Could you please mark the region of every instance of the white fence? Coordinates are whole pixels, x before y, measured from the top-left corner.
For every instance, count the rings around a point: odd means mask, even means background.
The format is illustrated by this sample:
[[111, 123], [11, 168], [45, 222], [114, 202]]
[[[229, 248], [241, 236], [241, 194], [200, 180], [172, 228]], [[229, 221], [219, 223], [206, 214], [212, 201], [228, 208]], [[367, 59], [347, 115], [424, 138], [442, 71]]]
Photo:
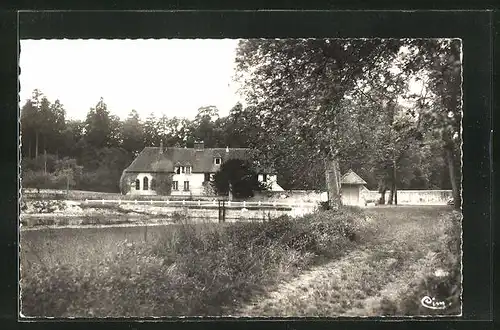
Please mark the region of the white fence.
[[[162, 205], [175, 207], [192, 206], [205, 206], [216, 207], [219, 205], [219, 201], [215, 200], [210, 201], [196, 200], [198, 201], [188, 200], [125, 200], [89, 199], [85, 199], [86, 204], [90, 203], [111, 204], [118, 204], [153, 205], [160, 206]], [[298, 203], [288, 202], [290, 203], [282, 202], [263, 202], [259, 201], [255, 202], [249, 202], [245, 201], [241, 202], [229, 201], [225, 201], [224, 205], [225, 207], [234, 208], [261, 207], [283, 207], [298, 208], [296, 207], [305, 208], [313, 208], [318, 207], [318, 203]]]

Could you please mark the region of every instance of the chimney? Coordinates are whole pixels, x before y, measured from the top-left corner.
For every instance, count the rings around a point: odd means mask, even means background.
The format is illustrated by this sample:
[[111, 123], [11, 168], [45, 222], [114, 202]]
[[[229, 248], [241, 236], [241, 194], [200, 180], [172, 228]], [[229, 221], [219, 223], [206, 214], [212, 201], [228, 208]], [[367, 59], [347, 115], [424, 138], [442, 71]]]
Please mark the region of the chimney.
[[195, 149], [200, 151], [204, 149], [204, 141], [197, 141], [195, 142], [194, 143], [194, 147]]
[[163, 140], [161, 140], [160, 143], [160, 148], [159, 153], [162, 154], [163, 154]]

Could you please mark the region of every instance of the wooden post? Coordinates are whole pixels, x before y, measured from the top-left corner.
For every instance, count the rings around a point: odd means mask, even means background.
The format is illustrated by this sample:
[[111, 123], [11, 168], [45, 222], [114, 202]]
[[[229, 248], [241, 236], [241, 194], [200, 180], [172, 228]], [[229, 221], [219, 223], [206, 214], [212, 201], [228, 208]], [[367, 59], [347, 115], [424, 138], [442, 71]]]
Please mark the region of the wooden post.
[[226, 216], [225, 200], [223, 200], [222, 205], [222, 221], [225, 222]]
[[67, 184], [66, 187], [66, 193], [68, 197], [69, 193], [69, 166], [68, 169], [66, 173]]
[[[44, 174], [47, 174], [47, 156], [46, 149], [44, 149]], [[44, 143], [45, 145], [45, 140]]]
[[222, 201], [218, 200], [218, 219], [219, 223], [222, 222], [221, 206], [221, 202]]

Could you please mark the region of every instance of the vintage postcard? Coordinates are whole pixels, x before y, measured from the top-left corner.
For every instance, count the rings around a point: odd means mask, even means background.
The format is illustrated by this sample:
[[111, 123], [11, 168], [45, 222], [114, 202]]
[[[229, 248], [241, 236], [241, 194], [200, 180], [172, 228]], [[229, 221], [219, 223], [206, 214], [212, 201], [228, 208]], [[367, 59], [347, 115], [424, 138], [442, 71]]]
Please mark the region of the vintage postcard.
[[295, 317], [460, 316], [462, 312], [462, 215], [461, 211], [462, 145], [462, 41], [458, 39], [355, 39], [128, 39], [20, 40], [21, 205], [20, 226], [20, 312], [22, 318], [227, 316], [232, 317]]

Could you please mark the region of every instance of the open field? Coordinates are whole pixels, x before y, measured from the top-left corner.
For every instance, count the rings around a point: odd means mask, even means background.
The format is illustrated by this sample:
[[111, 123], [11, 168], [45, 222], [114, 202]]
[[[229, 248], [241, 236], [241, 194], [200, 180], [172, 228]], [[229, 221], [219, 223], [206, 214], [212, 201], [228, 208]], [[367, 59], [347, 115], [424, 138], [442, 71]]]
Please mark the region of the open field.
[[29, 316], [100, 316], [247, 315], [262, 316], [299, 315], [308, 316], [421, 314], [427, 312], [409, 303], [420, 297], [423, 288], [419, 287], [423, 278], [430, 276], [437, 266], [450, 269], [456, 261], [442, 262], [444, 256], [449, 256], [445, 247], [452, 212], [446, 207], [383, 207], [365, 210], [347, 209], [339, 213], [321, 212], [296, 220], [283, 218], [263, 223], [176, 225], [148, 227], [65, 229], [49, 229], [21, 232], [22, 264], [23, 314]]

